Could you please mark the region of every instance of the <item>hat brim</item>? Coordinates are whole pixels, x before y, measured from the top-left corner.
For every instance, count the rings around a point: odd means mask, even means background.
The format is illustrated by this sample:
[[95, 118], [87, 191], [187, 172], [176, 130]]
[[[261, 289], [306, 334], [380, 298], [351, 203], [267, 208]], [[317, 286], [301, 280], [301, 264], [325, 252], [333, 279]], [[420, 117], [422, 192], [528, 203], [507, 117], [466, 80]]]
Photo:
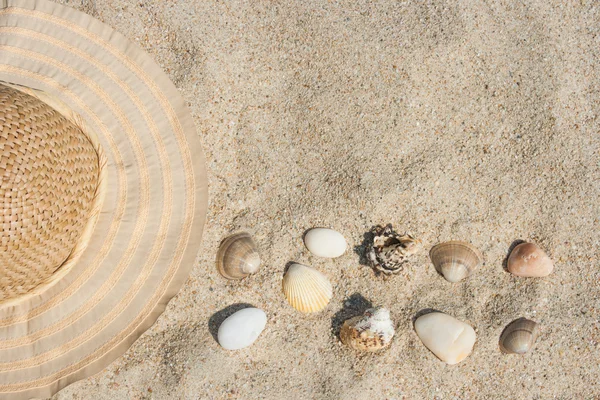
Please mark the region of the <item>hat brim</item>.
[[13, 304], [0, 305], [0, 398], [47, 397], [69, 384], [98, 372], [120, 355], [147, 329], [153, 324], [186, 279], [198, 253], [208, 203], [205, 161], [192, 119], [182, 98], [170, 80], [144, 51], [111, 28], [88, 15], [46, 0], [0, 0], [0, 81], [43, 91], [58, 98], [83, 118], [96, 135], [106, 157], [106, 187], [101, 211], [86, 248], [62, 277], [43, 291]]

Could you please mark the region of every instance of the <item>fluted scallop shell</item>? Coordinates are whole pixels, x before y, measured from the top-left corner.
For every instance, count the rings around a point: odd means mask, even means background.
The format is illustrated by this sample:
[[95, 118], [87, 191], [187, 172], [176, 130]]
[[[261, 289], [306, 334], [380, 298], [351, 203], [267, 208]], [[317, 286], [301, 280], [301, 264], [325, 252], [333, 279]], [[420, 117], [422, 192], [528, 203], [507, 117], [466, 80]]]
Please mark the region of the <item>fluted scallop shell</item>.
[[225, 278], [235, 280], [242, 279], [249, 275], [257, 272], [260, 266], [260, 257], [256, 245], [249, 233], [241, 232], [228, 237], [221, 242], [216, 259], [217, 268], [220, 274]]
[[385, 274], [396, 274], [402, 271], [404, 264], [408, 261], [409, 257], [417, 252], [421, 249], [421, 242], [409, 234], [400, 235], [393, 230], [391, 223], [384, 227], [378, 226], [372, 229], [373, 238], [373, 242], [367, 251], [367, 255], [373, 268]]
[[390, 344], [395, 332], [393, 323], [388, 310], [381, 307], [367, 309], [363, 316], [358, 316], [345, 321], [340, 330], [340, 338], [343, 343], [356, 350], [374, 352], [382, 349], [386, 347]]
[[538, 324], [535, 322], [522, 317], [510, 323], [507, 327], [506, 327], [501, 335], [499, 343], [502, 352], [508, 354], [523, 354], [529, 351], [533, 346], [538, 335]]
[[289, 268], [283, 278], [282, 286], [284, 294], [290, 304], [296, 309], [304, 313], [316, 312], [321, 310], [326, 307], [332, 297], [332, 286], [328, 278], [318, 270], [301, 264], [293, 263]]
[[434, 246], [430, 251], [430, 257], [437, 271], [449, 282], [457, 282], [471, 275], [478, 267], [482, 262], [483, 257], [480, 251], [472, 245], [466, 242], [458, 241], [449, 241]]

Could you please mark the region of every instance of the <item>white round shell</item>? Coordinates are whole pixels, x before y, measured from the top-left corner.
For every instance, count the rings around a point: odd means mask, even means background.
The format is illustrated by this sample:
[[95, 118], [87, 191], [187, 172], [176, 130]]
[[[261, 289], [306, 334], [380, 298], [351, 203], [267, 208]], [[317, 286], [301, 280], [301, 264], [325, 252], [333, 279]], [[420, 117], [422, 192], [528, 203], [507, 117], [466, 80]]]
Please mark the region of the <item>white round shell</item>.
[[440, 359], [448, 364], [455, 364], [466, 358], [471, 352], [476, 340], [476, 335], [474, 329], [469, 325], [449, 315], [439, 312], [433, 312], [419, 317], [415, 322], [414, 326], [417, 334], [425, 346]]
[[316, 256], [328, 258], [334, 258], [339, 257], [344, 254], [347, 248], [347, 243], [342, 234], [334, 230], [325, 228], [314, 228], [307, 232], [304, 238], [305, 245], [310, 252]]
[[265, 328], [267, 320], [267, 316], [262, 310], [255, 308], [247, 308], [236, 312], [223, 321], [218, 330], [218, 342], [224, 349], [231, 350], [238, 350], [250, 346], [259, 336]]

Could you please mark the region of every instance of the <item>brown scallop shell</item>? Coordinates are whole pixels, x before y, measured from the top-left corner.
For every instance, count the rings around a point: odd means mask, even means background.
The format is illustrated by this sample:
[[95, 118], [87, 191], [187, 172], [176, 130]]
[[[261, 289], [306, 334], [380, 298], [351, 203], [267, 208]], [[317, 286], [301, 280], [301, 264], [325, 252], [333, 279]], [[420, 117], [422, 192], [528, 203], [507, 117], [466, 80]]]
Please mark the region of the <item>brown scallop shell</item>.
[[430, 251], [430, 257], [437, 271], [449, 282], [457, 282], [471, 275], [478, 267], [482, 262], [483, 257], [480, 251], [475, 247], [469, 243], [460, 241], [448, 241], [434, 246]]
[[508, 354], [523, 354], [529, 351], [533, 346], [538, 335], [538, 324], [535, 322], [522, 317], [510, 323], [507, 327], [506, 327], [501, 335], [499, 342], [499, 345], [502, 352]]
[[236, 280], [242, 279], [249, 275], [257, 272], [260, 266], [260, 257], [256, 245], [249, 233], [241, 232], [228, 237], [221, 242], [219, 249], [217, 253], [216, 262], [217, 268], [220, 274], [227, 279]]

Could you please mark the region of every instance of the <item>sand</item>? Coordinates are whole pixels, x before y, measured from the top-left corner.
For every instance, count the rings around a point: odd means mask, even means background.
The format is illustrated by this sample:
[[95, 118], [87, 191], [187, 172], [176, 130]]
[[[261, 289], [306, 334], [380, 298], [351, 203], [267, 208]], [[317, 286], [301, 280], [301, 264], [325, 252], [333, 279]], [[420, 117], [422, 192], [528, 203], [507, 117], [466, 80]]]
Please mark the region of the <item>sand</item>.
[[[600, 184], [600, 7], [594, 1], [368, 1], [61, 0], [115, 27], [154, 56], [186, 98], [205, 149], [210, 187], [210, 207], [200, 256], [187, 282], [155, 325], [122, 357], [98, 375], [72, 385], [54, 397], [62, 399], [600, 399], [600, 257], [598, 227]], [[443, 311], [472, 325], [478, 334], [473, 354], [456, 366], [447, 366], [422, 346], [412, 327], [413, 317], [426, 308]], [[364, 235], [373, 225], [388, 223], [421, 239], [425, 247], [399, 275], [385, 280], [361, 261]], [[371, 304], [388, 307], [398, 329], [390, 348], [379, 354], [359, 354], [341, 345], [335, 333], [341, 322]], [[302, 315], [289, 306], [280, 292], [282, 272], [290, 260], [311, 265], [328, 274], [335, 289], [330, 306], [315, 315]], [[225, 281], [216, 272], [214, 258], [220, 239], [240, 229], [252, 232], [260, 247], [264, 265], [258, 274], [240, 282]], [[431, 245], [450, 239], [468, 240], [483, 251], [486, 263], [464, 283], [450, 284], [437, 275], [426, 254]], [[246, 304], [261, 308], [268, 314], [268, 326], [252, 347], [236, 352], [223, 351], [212, 337], [222, 317]], [[518, 240], [536, 241], [555, 260], [555, 272], [545, 279], [513, 278], [502, 266], [511, 245]], [[503, 356], [497, 346], [503, 326], [520, 316], [540, 322], [541, 334], [533, 351], [525, 356]], [[314, 226], [334, 227], [346, 237], [351, 249], [337, 260], [312, 257], [302, 244], [302, 233]]]

